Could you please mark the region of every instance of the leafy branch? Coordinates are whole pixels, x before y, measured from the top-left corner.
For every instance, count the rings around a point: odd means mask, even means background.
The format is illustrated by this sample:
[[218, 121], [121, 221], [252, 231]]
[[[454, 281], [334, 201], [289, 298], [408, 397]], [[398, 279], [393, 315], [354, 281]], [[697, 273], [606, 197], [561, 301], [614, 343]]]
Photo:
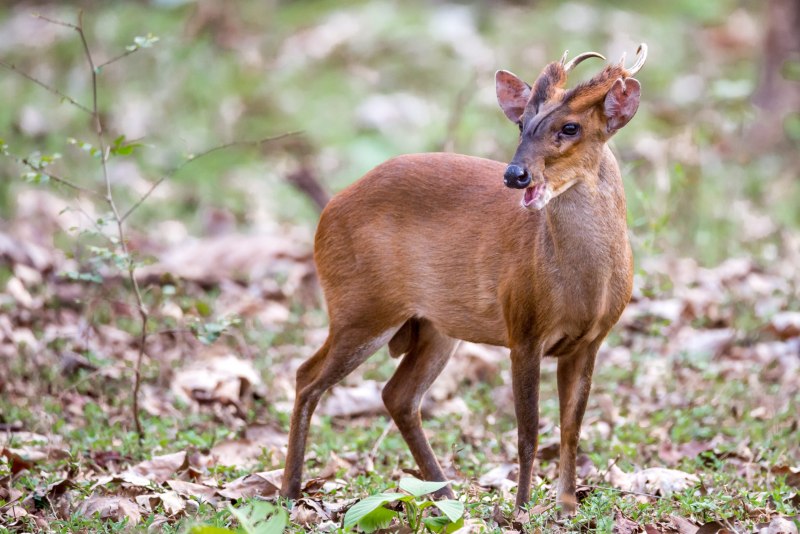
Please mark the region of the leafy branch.
[[[125, 142], [124, 136], [119, 136], [109, 144], [98, 104], [98, 76], [104, 68], [144, 48], [150, 48], [159, 38], [149, 34], [144, 37], [136, 37], [133, 44], [128, 46], [124, 52], [98, 65], [93, 55], [84, 30], [82, 10], [75, 24], [37, 15], [38, 18], [49, 23], [69, 28], [78, 34], [91, 77], [91, 106], [86, 106], [57, 89], [20, 70], [13, 64], [0, 60], [0, 65], [34, 83], [90, 116], [97, 146], [93, 147], [86, 142], [79, 145], [98, 159], [103, 180], [103, 193], [84, 187], [71, 180], [51, 171], [48, 167], [59, 155], [43, 156], [37, 153], [25, 158], [14, 157], [0, 139], [3, 154], [11, 157], [30, 170], [26, 175], [31, 181], [40, 182], [49, 180], [67, 187], [74, 191], [102, 199], [109, 208], [116, 235], [111, 240], [118, 250], [102, 249], [101, 259], [109, 260], [125, 274], [133, 291], [138, 317], [138, 351], [134, 367], [134, 380], [132, 396], [132, 411], [135, 429], [140, 440], [145, 436], [140, 419], [139, 395], [141, 384], [141, 367], [146, 354], [149, 315], [136, 274], [137, 264], [128, 246], [125, 223], [129, 216], [146, 201], [156, 188], [188, 164], [214, 152], [234, 146], [258, 146], [300, 133], [292, 132], [254, 141], [237, 141], [213, 147], [189, 158], [154, 182], [147, 191], [126, 210], [121, 210], [114, 193], [108, 167], [109, 159], [113, 156], [131, 154], [141, 143]], [[69, 143], [79, 144], [74, 138]]]
[[203, 151], [198, 154], [189, 156], [180, 164], [165, 174], [153, 183], [150, 187], [122, 216], [122, 221], [124, 221], [152, 194], [154, 190], [166, 180], [172, 177], [187, 165], [199, 159], [221, 150], [236, 146], [260, 146], [270, 142], [277, 141], [292, 136], [299, 135], [302, 131], [296, 131], [252, 141], [236, 141], [213, 147]]

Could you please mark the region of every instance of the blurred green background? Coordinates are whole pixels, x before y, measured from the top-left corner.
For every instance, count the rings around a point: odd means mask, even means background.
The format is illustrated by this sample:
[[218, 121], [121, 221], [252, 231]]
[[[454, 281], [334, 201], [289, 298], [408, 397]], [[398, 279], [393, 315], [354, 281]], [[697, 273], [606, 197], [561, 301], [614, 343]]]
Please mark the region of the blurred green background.
[[[241, 232], [257, 232], [260, 225], [292, 223], [313, 227], [318, 213], [307, 197], [292, 187], [286, 177], [305, 171], [334, 193], [382, 161], [400, 153], [445, 150], [508, 161], [516, 148], [517, 132], [495, 104], [493, 73], [501, 67], [532, 81], [544, 65], [569, 49], [572, 55], [592, 49], [615, 61], [625, 51], [631, 59], [639, 42], [647, 42], [651, 53], [640, 75], [644, 96], [637, 116], [613, 141], [624, 172], [632, 237], [639, 258], [651, 255], [691, 256], [708, 265], [732, 256], [751, 255], [768, 263], [796, 244], [800, 220], [798, 65], [797, 30], [782, 28], [799, 11], [795, 1], [564, 2], [429, 2], [376, 0], [351, 2], [209, 1], [154, 0], [135, 2], [10, 2], [0, 7], [0, 58], [89, 106], [92, 87], [77, 33], [32, 16], [36, 13], [73, 23], [82, 9], [88, 39], [98, 63], [119, 55], [137, 36], [156, 35], [160, 41], [100, 70], [100, 105], [111, 139], [119, 135], [145, 143], [145, 149], [111, 163], [112, 180], [126, 206], [186, 156], [220, 144], [302, 130], [301, 135], [257, 149], [233, 147], [188, 165], [165, 183], [132, 219], [133, 228], [144, 236], [163, 221], [179, 221], [194, 236], [211, 231], [208, 220], [220, 214]], [[94, 141], [87, 115], [15, 73], [3, 68], [0, 72], [0, 134], [12, 153], [22, 157], [36, 150], [63, 155], [53, 169], [85, 187], [102, 187], [97, 163], [66, 139]], [[23, 170], [12, 158], [0, 158], [0, 220], [13, 220], [19, 190], [33, 186], [18, 178]], [[572, 83], [587, 78], [602, 66], [591, 60], [574, 71]]]

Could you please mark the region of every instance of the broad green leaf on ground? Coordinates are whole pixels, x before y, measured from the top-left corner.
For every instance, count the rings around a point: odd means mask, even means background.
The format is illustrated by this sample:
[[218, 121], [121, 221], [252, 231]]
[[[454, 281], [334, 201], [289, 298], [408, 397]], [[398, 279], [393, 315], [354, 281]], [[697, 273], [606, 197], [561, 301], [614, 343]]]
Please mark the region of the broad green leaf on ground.
[[239, 522], [245, 534], [281, 534], [287, 525], [288, 521], [288, 514], [283, 508], [264, 501], [257, 501], [240, 508], [229, 507], [229, 511]]
[[445, 534], [454, 532], [464, 526], [464, 518], [462, 517], [452, 523], [449, 518], [445, 516], [435, 516], [431, 517], [426, 517], [422, 519], [427, 528], [436, 533], [440, 533]]
[[353, 505], [345, 514], [344, 523], [344, 528], [351, 528], [357, 525], [362, 519], [375, 510], [390, 502], [397, 500], [401, 500], [409, 496], [401, 493], [389, 493], [387, 492], [369, 496]]
[[434, 501], [434, 505], [444, 513], [451, 522], [455, 522], [462, 518], [465, 510], [464, 503], [457, 500], [443, 500], [439, 501]]
[[190, 534], [235, 534], [235, 532], [229, 529], [223, 527], [219, 527], [207, 525], [195, 525], [189, 530]]
[[399, 484], [399, 488], [417, 497], [438, 491], [448, 485], [450, 481], [423, 481], [413, 477], [405, 477], [400, 480]]
[[396, 511], [388, 509], [382, 506], [379, 506], [361, 518], [357, 523], [358, 527], [368, 533], [374, 532], [375, 530], [387, 528], [395, 518], [399, 515]]

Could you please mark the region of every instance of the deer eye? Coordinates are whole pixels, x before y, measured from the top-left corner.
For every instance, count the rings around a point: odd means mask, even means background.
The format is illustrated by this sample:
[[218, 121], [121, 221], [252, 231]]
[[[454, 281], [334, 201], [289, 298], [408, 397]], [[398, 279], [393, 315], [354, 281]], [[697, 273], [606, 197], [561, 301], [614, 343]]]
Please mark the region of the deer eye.
[[564, 136], [573, 136], [577, 134], [580, 128], [577, 123], [567, 123], [562, 127], [561, 132]]

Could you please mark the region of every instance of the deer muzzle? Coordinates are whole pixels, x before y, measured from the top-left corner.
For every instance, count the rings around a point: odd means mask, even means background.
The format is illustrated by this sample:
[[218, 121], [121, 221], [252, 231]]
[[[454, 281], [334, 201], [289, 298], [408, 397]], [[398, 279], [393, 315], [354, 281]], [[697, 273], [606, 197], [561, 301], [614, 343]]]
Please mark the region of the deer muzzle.
[[513, 163], [509, 164], [504, 174], [504, 183], [507, 187], [515, 189], [524, 189], [530, 186], [532, 179], [530, 174], [525, 167]]

